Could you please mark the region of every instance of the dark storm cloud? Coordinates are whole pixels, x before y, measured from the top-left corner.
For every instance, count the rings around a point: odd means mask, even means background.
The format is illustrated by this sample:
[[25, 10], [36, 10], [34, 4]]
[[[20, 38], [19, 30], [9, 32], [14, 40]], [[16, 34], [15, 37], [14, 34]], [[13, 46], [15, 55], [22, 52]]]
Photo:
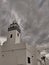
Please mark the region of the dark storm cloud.
[[19, 24], [22, 31], [21, 35], [22, 33], [22, 37], [21, 37], [23, 41], [25, 41], [31, 43], [35, 43], [39, 44], [44, 42], [48, 42], [49, 38], [48, 39], [49, 31], [49, 14], [48, 16], [49, 12], [49, 8], [48, 5], [49, 7], [48, 2], [49, 4], [48, 0], [47, 1], [45, 0], [38, 0], [40, 1], [36, 0], [0, 0], [0, 35], [3, 36], [7, 36], [7, 31], [8, 27], [11, 22], [13, 18], [17, 18], [16, 19]]
[[41, 0], [40, 5], [39, 3], [39, 8], [41, 8], [43, 4], [45, 1], [46, 0]]

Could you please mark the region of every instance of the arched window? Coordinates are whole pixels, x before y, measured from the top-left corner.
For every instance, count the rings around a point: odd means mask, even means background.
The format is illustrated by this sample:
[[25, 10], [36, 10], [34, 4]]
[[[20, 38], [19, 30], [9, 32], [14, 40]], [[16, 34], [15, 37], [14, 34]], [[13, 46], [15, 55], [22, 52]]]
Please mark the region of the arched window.
[[11, 33], [10, 38], [12, 38], [12, 34]]
[[28, 63], [31, 63], [30, 58], [29, 56], [28, 59]]
[[19, 36], [19, 33], [17, 33], [17, 36]]

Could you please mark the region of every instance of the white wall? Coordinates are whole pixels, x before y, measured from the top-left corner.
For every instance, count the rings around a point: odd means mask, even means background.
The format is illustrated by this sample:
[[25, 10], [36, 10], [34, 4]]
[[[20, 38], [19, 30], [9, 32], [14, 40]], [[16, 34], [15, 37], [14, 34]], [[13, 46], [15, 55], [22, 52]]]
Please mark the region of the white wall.
[[[8, 36], [7, 40], [8, 44], [16, 44], [20, 43], [20, 36], [18, 37], [17, 35], [18, 31], [16, 30], [12, 30], [14, 31], [10, 31], [8, 32]], [[10, 38], [10, 36], [12, 33], [12, 38]]]
[[[20, 34], [17, 30], [16, 33], [15, 44], [20, 43]], [[19, 33], [19, 36], [16, 35]]]
[[33, 55], [32, 60], [32, 65], [37, 65], [38, 63], [37, 64], [38, 55], [36, 45], [32, 45], [32, 57]]
[[[25, 65], [25, 61], [26, 57], [25, 59], [25, 53], [26, 53], [25, 49], [18, 49], [20, 50], [16, 49], [18, 50], [8, 51], [0, 53], [0, 65]], [[4, 55], [4, 56], [3, 57], [3, 55]]]
[[[30, 51], [26, 49], [26, 65], [32, 65], [32, 55]], [[30, 63], [28, 63], [28, 57], [30, 57]]]
[[[32, 65], [32, 56], [31, 49], [32, 51], [31, 46], [32, 45], [30, 45], [26, 43], [26, 65]], [[30, 63], [28, 63], [28, 56], [30, 59]]]

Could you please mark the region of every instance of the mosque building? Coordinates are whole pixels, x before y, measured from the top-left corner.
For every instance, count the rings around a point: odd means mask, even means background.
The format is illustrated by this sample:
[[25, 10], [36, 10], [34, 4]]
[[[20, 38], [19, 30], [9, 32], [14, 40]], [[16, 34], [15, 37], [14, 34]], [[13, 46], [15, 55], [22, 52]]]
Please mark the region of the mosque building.
[[35, 46], [30, 45], [27, 43], [22, 43], [21, 40], [21, 31], [19, 26], [15, 20], [14, 20], [12, 24], [11, 23], [9, 27], [8, 28], [8, 32], [7, 39], [6, 43], [5, 41], [1, 47], [0, 45], [0, 65], [37, 65], [37, 56], [35, 55], [37, 55]]

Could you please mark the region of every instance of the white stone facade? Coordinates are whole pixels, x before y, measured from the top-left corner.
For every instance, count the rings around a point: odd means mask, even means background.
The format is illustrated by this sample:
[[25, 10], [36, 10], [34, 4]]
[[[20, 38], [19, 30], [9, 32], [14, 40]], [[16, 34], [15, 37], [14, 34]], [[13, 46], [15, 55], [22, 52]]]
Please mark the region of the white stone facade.
[[[16, 31], [18, 30], [14, 30], [12, 27], [12, 30], [10, 29], [9, 28], [7, 40], [0, 48], [0, 65], [37, 65], [36, 53], [35, 49], [36, 50], [35, 46], [32, 46], [26, 43], [25, 44], [20, 42], [20, 32], [17, 32], [21, 30]], [[13, 24], [12, 25], [13, 27]]]

